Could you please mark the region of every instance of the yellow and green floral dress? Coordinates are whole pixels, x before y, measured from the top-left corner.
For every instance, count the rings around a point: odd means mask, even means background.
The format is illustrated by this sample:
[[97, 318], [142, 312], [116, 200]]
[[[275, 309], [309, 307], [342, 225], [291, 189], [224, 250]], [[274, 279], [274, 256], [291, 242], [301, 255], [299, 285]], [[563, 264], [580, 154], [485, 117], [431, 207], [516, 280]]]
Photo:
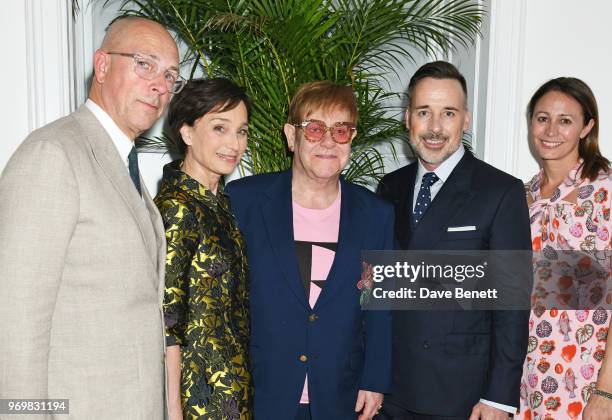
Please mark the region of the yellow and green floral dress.
[[162, 216], [166, 232], [167, 249], [164, 305], [167, 345], [181, 345], [181, 393], [184, 418], [220, 420], [251, 419], [252, 381], [249, 368], [249, 305], [248, 276], [244, 241], [230, 209], [229, 201], [221, 186], [216, 195], [181, 170], [179, 160], [165, 165], [160, 191], [155, 200]]

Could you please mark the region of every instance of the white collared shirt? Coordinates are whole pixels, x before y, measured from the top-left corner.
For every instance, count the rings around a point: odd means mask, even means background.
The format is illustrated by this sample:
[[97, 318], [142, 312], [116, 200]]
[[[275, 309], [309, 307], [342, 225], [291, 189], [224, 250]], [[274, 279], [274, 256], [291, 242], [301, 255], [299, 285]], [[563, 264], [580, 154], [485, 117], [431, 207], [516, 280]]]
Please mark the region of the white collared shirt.
[[[431, 187], [430, 191], [431, 195], [431, 200], [432, 202], [454, 169], [464, 155], [465, 151], [463, 144], [460, 143], [459, 148], [437, 167], [433, 172], [437, 175], [438, 179]], [[421, 187], [423, 175], [431, 171], [427, 170], [423, 165], [420, 159], [418, 161], [418, 167], [413, 196], [413, 204], [412, 208], [414, 209], [419, 192]]]
[[103, 127], [113, 142], [117, 150], [129, 173], [129, 169], [128, 156], [134, 146], [134, 142], [128, 138], [128, 136], [124, 133], [121, 130], [108, 114], [97, 104], [89, 98], [85, 103], [85, 105], [94, 115]]

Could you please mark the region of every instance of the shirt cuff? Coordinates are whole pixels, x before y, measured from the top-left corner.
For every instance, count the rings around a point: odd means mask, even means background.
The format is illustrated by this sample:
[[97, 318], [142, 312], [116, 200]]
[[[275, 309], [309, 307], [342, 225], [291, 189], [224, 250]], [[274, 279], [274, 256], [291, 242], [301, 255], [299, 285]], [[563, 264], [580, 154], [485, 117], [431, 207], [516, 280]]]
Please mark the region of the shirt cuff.
[[494, 408], [507, 412], [511, 414], [516, 414], [517, 409], [514, 407], [494, 402], [483, 399], [480, 399], [480, 402], [484, 404], [488, 405]]

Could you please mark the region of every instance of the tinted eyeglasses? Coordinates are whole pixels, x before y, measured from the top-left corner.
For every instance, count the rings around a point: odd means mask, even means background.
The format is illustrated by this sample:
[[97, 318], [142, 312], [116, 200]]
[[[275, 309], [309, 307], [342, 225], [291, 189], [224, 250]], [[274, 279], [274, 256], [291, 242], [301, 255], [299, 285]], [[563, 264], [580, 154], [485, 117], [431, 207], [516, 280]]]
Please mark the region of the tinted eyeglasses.
[[356, 136], [356, 125], [349, 122], [336, 122], [333, 126], [329, 127], [323, 122], [318, 120], [307, 120], [292, 125], [303, 129], [305, 137], [309, 142], [314, 143], [320, 142], [323, 138], [326, 132], [329, 132], [333, 141], [339, 144], [345, 144], [350, 142]]

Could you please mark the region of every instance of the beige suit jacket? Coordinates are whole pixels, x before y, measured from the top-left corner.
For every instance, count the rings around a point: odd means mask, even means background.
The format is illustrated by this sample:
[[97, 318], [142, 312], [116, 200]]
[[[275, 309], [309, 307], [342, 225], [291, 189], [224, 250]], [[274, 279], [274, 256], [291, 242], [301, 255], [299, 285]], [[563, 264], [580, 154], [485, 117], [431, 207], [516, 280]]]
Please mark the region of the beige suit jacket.
[[[138, 194], [114, 144], [98, 121], [87, 108], [82, 107], [74, 113], [33, 132], [20, 146], [8, 163], [0, 180], [0, 398], [69, 398], [70, 416], [14, 416], [20, 420], [49, 418], [68, 419], [162, 419], [166, 417], [163, 315], [162, 311], [163, 279], [166, 249], [164, 231], [160, 215], [143, 184], [143, 199]], [[13, 417], [0, 414], [1, 419]]]

